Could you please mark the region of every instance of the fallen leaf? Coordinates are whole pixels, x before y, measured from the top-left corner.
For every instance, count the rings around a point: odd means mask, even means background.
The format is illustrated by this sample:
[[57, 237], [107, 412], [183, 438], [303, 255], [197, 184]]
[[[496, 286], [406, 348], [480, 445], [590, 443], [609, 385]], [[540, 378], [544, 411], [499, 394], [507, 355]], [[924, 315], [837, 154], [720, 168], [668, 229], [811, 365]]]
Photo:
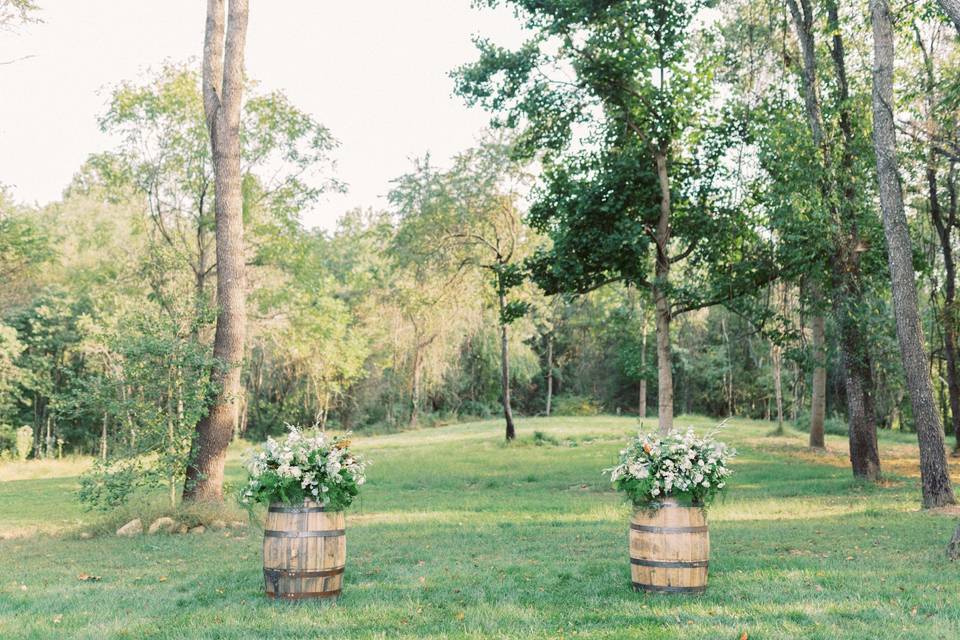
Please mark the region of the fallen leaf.
[[741, 635], [739, 640], [748, 640], [748, 636], [747, 632], [743, 631]]
[[160, 576], [158, 579], [159, 582], [163, 582], [167, 581], [167, 577], [165, 576]]
[[86, 573], [82, 573], [77, 576], [78, 581], [87, 581], [92, 582], [101, 580], [101, 576], [90, 575]]
[[455, 617], [456, 617], [457, 620], [460, 621], [464, 620], [465, 616], [464, 612], [460, 611], [462, 612], [458, 612]]
[[53, 617], [53, 622], [54, 624], [58, 624], [62, 621], [63, 617], [62, 613], [57, 615]]

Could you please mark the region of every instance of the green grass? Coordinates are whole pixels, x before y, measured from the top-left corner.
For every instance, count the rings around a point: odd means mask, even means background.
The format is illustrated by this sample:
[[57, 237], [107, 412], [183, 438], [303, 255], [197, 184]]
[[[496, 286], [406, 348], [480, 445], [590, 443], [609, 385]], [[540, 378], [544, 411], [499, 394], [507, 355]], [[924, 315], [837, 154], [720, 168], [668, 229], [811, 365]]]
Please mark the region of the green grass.
[[[741, 450], [727, 496], [709, 511], [712, 551], [708, 592], [698, 597], [635, 594], [630, 588], [627, 537], [628, 510], [601, 475], [637, 423], [627, 417], [526, 419], [519, 422], [520, 441], [508, 447], [501, 442], [501, 425], [494, 421], [357, 439], [354, 445], [375, 461], [361, 502], [348, 514], [348, 560], [344, 595], [337, 604], [271, 602], [263, 598], [259, 532], [170, 536], [77, 538], [76, 526], [96, 526], [95, 516], [81, 512], [73, 495], [79, 463], [54, 468], [57, 478], [41, 479], [38, 464], [0, 469], [0, 536], [19, 536], [0, 541], [0, 638], [616, 638], [763, 639], [769, 638], [950, 639], [960, 638], [960, 565], [945, 562], [943, 549], [956, 523], [953, 517], [920, 511], [913, 444], [902, 434], [883, 434], [882, 454], [895, 474], [878, 487], [851, 480], [841, 438], [829, 439], [829, 454], [805, 453], [802, 433], [771, 439], [769, 423], [732, 420], [723, 436]], [[239, 482], [238, 450], [231, 453], [229, 479]], [[710, 420], [683, 417], [677, 423], [708, 427]], [[99, 582], [79, 581], [81, 572], [103, 577]], [[29, 534], [36, 527], [53, 533]]]

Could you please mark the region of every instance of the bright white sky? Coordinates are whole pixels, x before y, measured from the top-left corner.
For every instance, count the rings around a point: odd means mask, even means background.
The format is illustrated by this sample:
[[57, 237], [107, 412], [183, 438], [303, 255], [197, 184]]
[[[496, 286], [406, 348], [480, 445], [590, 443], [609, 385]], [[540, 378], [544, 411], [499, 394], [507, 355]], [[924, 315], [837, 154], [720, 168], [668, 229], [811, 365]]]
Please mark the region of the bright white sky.
[[[473, 144], [490, 118], [483, 111], [468, 108], [453, 93], [448, 71], [477, 57], [470, 36], [479, 33], [507, 46], [521, 42], [520, 28], [510, 12], [472, 9], [468, 0], [252, 0], [246, 55], [247, 72], [264, 90], [283, 89], [297, 106], [314, 115], [339, 139], [336, 176], [349, 185], [347, 195], [331, 195], [303, 217], [305, 225], [331, 228], [342, 213], [353, 206], [382, 206], [392, 179], [409, 170], [411, 158], [429, 151], [438, 162]], [[98, 130], [96, 119], [104, 108], [110, 86], [122, 80], [134, 79], [164, 61], [200, 60], [206, 3], [201, 0], [39, 0], [43, 23], [27, 25], [13, 33], [0, 31], [0, 62], [29, 55], [34, 57], [0, 66], [0, 184], [8, 185], [19, 202], [44, 204], [56, 200], [88, 154], [110, 148], [113, 142]]]

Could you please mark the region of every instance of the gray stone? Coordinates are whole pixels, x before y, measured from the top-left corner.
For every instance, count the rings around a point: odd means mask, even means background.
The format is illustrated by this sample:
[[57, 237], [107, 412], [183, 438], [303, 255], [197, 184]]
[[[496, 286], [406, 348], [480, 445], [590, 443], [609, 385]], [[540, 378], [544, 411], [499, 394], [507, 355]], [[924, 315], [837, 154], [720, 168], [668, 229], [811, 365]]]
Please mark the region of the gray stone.
[[131, 537], [139, 535], [143, 533], [143, 526], [142, 521], [138, 518], [137, 518], [120, 527], [116, 532], [116, 535], [121, 536]]

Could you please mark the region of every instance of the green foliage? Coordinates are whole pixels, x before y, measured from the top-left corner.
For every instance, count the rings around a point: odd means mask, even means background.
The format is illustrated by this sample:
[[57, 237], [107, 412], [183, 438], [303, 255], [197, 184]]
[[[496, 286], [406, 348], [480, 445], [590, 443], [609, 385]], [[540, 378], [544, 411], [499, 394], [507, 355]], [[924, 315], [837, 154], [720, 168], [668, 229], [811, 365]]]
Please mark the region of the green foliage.
[[595, 416], [601, 414], [602, 408], [596, 401], [588, 397], [565, 394], [555, 397], [553, 401], [552, 414], [559, 416]]
[[87, 335], [83, 350], [100, 365], [96, 373], [87, 378], [73, 400], [75, 410], [100, 409], [104, 420], [123, 427], [116, 430], [113, 442], [100, 444], [110, 454], [82, 477], [81, 500], [91, 508], [108, 509], [123, 503], [141, 489], [165, 485], [172, 507], [186, 468], [195, 425], [205, 413], [215, 390], [210, 381], [210, 372], [214, 364], [209, 347], [197, 344], [189, 330], [156, 310], [122, 309], [116, 316], [95, 322], [88, 319], [83, 327]]

